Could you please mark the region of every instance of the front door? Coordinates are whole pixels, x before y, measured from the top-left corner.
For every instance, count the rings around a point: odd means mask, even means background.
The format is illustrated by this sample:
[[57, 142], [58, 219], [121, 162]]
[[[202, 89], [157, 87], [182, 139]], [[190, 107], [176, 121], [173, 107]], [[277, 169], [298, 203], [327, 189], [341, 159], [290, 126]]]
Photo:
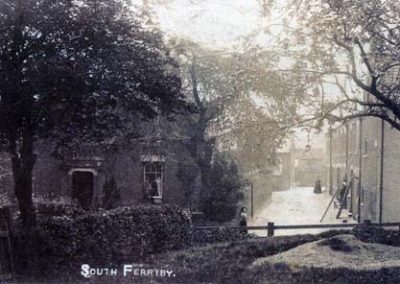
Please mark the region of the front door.
[[94, 178], [93, 173], [89, 172], [77, 171], [72, 174], [72, 199], [77, 201], [80, 206], [86, 210], [88, 210], [92, 204], [93, 196], [93, 190]]

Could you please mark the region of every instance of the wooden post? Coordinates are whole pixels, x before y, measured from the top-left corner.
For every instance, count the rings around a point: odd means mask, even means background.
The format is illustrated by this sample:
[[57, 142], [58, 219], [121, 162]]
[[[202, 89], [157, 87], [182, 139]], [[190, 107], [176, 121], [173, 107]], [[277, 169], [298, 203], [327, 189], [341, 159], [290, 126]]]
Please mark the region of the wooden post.
[[274, 236], [274, 222], [268, 222], [267, 227], [267, 236]]

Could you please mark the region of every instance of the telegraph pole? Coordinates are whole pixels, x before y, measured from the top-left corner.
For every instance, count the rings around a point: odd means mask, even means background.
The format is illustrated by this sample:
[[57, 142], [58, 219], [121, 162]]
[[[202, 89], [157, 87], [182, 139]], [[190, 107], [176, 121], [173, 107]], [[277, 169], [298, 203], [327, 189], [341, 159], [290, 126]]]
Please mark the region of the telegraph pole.
[[332, 124], [330, 121], [329, 128], [329, 193], [331, 194], [333, 193], [332, 178]]
[[357, 200], [358, 198], [358, 206], [357, 210], [358, 210], [357, 222], [360, 223], [361, 221], [361, 194], [362, 168], [361, 170], [362, 164], [362, 128], [363, 122], [362, 124], [362, 119], [360, 116], [359, 125], [359, 168], [358, 187], [358, 195]]
[[254, 216], [254, 200], [253, 195], [254, 197], [253, 192], [253, 187], [254, 189], [253, 184], [253, 183], [252, 181], [250, 185], [251, 187], [251, 217], [253, 220]]
[[384, 142], [385, 144], [384, 135], [385, 135], [384, 128], [384, 121], [385, 120], [381, 119], [381, 148], [380, 167], [380, 188], [379, 211], [379, 221], [380, 225], [382, 223], [383, 205], [383, 183], [384, 171], [383, 173], [384, 167]]

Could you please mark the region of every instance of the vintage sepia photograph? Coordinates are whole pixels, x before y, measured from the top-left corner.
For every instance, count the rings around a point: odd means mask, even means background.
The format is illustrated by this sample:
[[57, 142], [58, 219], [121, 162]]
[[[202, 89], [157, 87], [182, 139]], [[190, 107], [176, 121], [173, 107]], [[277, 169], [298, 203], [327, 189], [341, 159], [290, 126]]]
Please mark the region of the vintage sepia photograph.
[[0, 283], [128, 284], [132, 283], [199, 284], [240, 283], [281, 284], [349, 284], [400, 283], [400, 0], [0, 0]]

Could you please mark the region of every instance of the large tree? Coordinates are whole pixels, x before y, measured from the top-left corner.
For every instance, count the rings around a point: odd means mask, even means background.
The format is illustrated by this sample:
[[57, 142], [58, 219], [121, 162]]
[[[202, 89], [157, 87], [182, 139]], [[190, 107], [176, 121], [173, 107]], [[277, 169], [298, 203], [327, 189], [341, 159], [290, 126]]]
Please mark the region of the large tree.
[[286, 70], [276, 70], [286, 72], [308, 74], [304, 78], [310, 91], [306, 97], [313, 109], [308, 109], [308, 119], [315, 119], [319, 122], [326, 118], [332, 121], [345, 120], [360, 117], [370, 116], [382, 118], [395, 128], [400, 130], [400, 83], [399, 78], [400, 56], [400, 7], [397, 0], [328, 0], [294, 1], [288, 0], [288, 19], [282, 22], [282, 32], [278, 41], [281, 48], [286, 50], [281, 55], [297, 63]]
[[183, 144], [193, 158], [194, 164], [181, 170], [183, 176], [188, 189], [193, 189], [194, 178], [187, 178], [197, 169], [200, 173], [202, 188], [200, 195], [200, 200], [208, 200], [202, 207], [208, 207], [210, 193], [215, 185], [212, 173], [213, 162], [218, 152], [228, 152], [243, 172], [249, 172], [255, 170], [269, 170], [275, 162], [275, 152], [290, 129], [293, 116], [296, 112], [296, 100], [291, 100], [292, 96], [285, 96], [288, 92], [301, 91], [301, 86], [292, 84], [278, 73], [270, 72], [270, 68], [274, 59], [275, 55], [256, 48], [245, 50], [217, 50], [205, 47], [187, 40], [171, 40], [172, 48], [181, 66], [184, 91], [197, 107], [198, 112], [184, 121]]
[[1, 144], [9, 153], [11, 158], [15, 192], [23, 222], [27, 226], [31, 225], [35, 219], [32, 201], [32, 172], [35, 162], [34, 145], [38, 138], [53, 136], [65, 143], [75, 139], [99, 141], [114, 132], [129, 134], [139, 119], [153, 117], [159, 112], [169, 112], [173, 110], [180, 110], [186, 105], [180, 91], [181, 83], [176, 71], [177, 65], [171, 58], [163, 43], [160, 32], [145, 25], [129, 1], [111, 0], [104, 1], [56, 0], [5, 0], [0, 2], [0, 117], [0, 136]]
[[[193, 199], [197, 202], [205, 196], [212, 186], [211, 181], [211, 175], [212, 161], [215, 150], [215, 138], [210, 133], [211, 122], [219, 118], [223, 111], [224, 105], [233, 98], [234, 94], [233, 89], [233, 79], [230, 73], [232, 66], [232, 62], [229, 57], [223, 56], [223, 52], [210, 50], [190, 41], [181, 39], [174, 39], [169, 42], [181, 67], [181, 76], [183, 80], [183, 90], [197, 108], [197, 112], [186, 119], [181, 125], [181, 129], [183, 137], [182, 144], [187, 150], [194, 161], [193, 165], [185, 165], [180, 171], [180, 175], [189, 190], [194, 188], [195, 178], [187, 179], [197, 171], [200, 173], [201, 185], [201, 193], [188, 192], [189, 200]], [[191, 204], [197, 207], [199, 204]]]

